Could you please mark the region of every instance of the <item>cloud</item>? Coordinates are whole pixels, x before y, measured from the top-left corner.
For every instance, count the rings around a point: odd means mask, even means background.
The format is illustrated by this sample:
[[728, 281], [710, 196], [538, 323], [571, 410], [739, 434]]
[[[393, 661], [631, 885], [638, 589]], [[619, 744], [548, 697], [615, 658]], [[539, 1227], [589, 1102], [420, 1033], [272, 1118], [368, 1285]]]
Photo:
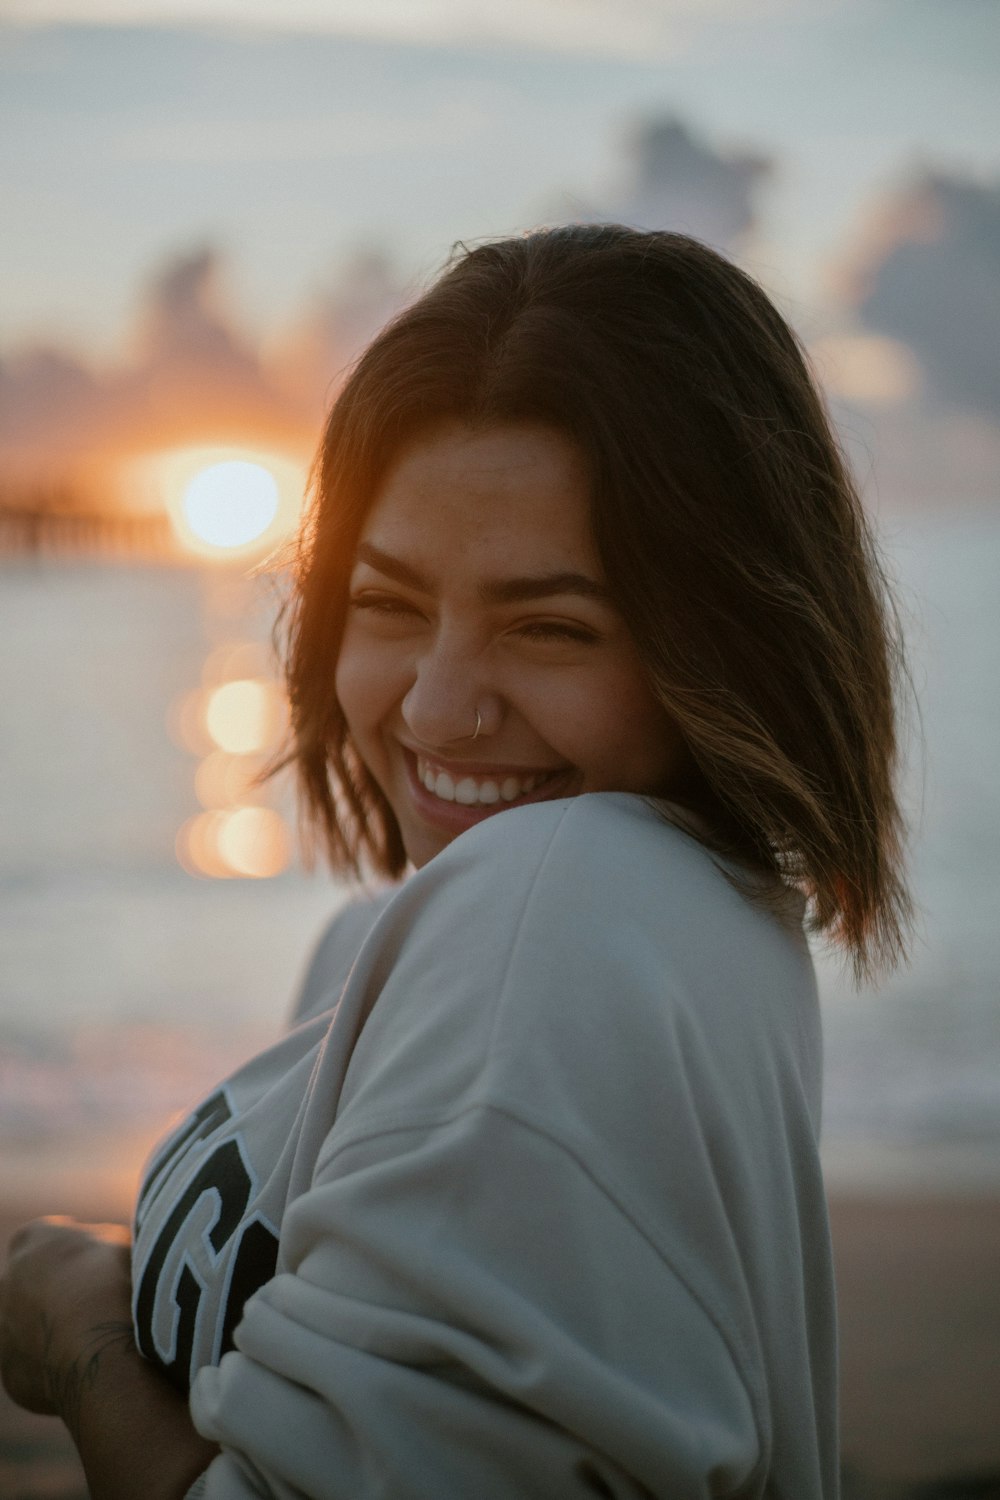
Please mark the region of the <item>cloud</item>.
[[[225, 26], [333, 34], [418, 45], [514, 45], [532, 50], [633, 58], [644, 62], [670, 59], [686, 48], [692, 25], [800, 19], [796, 0], [377, 0], [185, 0], [7, 0], [7, 19], [26, 24], [81, 23], [91, 25]], [[859, 0], [814, 0], [813, 12], [855, 8]]]
[[129, 461], [163, 450], [203, 445], [248, 444], [306, 456], [315, 446], [324, 409], [348, 365], [411, 294], [387, 257], [375, 249], [361, 251], [347, 264], [330, 292], [316, 301], [298, 325], [262, 356], [243, 332], [225, 296], [224, 264], [213, 247], [202, 247], [174, 257], [153, 277], [140, 300], [128, 359], [109, 369], [99, 369], [58, 348], [28, 347], [0, 363], [0, 508], [107, 510], [110, 473], [129, 472]]
[[937, 395], [957, 407], [973, 410], [996, 422], [1000, 413], [1000, 184], [987, 185], [953, 175], [929, 172], [920, 176], [888, 201], [877, 214], [854, 261], [851, 286], [857, 310], [868, 328], [904, 342], [917, 354]]
[[267, 363], [280, 387], [294, 396], [303, 409], [309, 411], [317, 422], [332, 390], [355, 357], [360, 354], [386, 322], [410, 300], [411, 290], [399, 275], [389, 257], [376, 247], [359, 250], [346, 264], [331, 293], [317, 300], [301, 323], [275, 346]]
[[0, 364], [0, 468], [7, 500], [49, 494], [54, 503], [63, 503], [67, 489], [86, 490], [90, 473], [104, 474], [109, 461], [180, 443], [239, 441], [252, 433], [258, 441], [299, 445], [304, 441], [309, 419], [298, 403], [276, 385], [239, 331], [221, 293], [218, 256], [211, 248], [204, 248], [176, 257], [153, 280], [141, 302], [131, 357], [116, 368], [101, 371], [60, 350], [46, 347], [28, 348]]
[[100, 383], [86, 366], [64, 351], [38, 346], [23, 351], [0, 364], [0, 465], [5, 490], [17, 489], [26, 484], [50, 485], [61, 479], [76, 454], [102, 419], [103, 394]]
[[118, 383], [118, 395], [129, 389], [136, 398], [161, 409], [170, 404], [179, 405], [186, 420], [190, 416], [191, 395], [226, 402], [237, 400], [242, 409], [270, 409], [277, 398], [264, 376], [255, 353], [237, 331], [232, 315], [225, 309], [221, 291], [218, 253], [207, 247], [181, 256], [167, 265], [149, 288], [140, 316], [136, 345], [138, 358]]
[[856, 333], [825, 336], [809, 344], [810, 361], [828, 396], [845, 404], [869, 407], [894, 407], [911, 400], [921, 389], [922, 369], [908, 346], [883, 336]]
[[686, 233], [721, 248], [729, 248], [755, 225], [754, 195], [761, 180], [772, 170], [769, 159], [757, 153], [719, 152], [697, 138], [675, 117], [662, 117], [645, 121], [633, 130], [628, 146], [629, 159], [624, 186], [596, 211], [595, 217], [616, 219], [638, 227], [667, 229]]
[[205, 116], [157, 121], [116, 139], [112, 146], [117, 159], [125, 163], [192, 165], [285, 164], [319, 163], [328, 165], [341, 158], [375, 157], [392, 152], [412, 153], [448, 146], [459, 133], [467, 138], [482, 130], [487, 122], [471, 89], [462, 94], [455, 90], [416, 117], [405, 108], [340, 109], [275, 120], [247, 114], [231, 118]]

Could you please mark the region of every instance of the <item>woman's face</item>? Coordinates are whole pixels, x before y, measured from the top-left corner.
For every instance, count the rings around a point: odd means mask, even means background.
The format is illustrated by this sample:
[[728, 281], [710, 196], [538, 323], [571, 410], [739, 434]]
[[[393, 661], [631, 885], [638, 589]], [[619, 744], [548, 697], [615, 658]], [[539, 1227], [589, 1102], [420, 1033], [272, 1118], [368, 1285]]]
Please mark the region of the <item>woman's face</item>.
[[664, 792], [680, 768], [684, 753], [679, 733], [648, 687], [632, 638], [607, 593], [588, 517], [588, 477], [583, 457], [569, 439], [548, 427], [517, 424], [478, 429], [451, 423], [433, 429], [402, 451], [375, 497], [359, 540], [350, 586], [350, 607], [336, 672], [336, 690], [353, 744], [393, 808], [410, 862], [420, 868], [463, 830], [505, 808], [593, 791]]

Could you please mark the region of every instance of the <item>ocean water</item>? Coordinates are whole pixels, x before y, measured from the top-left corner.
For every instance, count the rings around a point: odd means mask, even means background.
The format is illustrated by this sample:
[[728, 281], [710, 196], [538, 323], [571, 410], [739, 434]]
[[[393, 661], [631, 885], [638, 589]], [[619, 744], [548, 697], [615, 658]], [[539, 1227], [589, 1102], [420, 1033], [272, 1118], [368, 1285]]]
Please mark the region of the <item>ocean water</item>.
[[825, 1149], [828, 1177], [853, 1185], [981, 1187], [1000, 1184], [1000, 780], [996, 763], [1000, 738], [1000, 513], [985, 511], [893, 520], [882, 539], [904, 616], [916, 705], [911, 714], [905, 797], [912, 825], [911, 871], [919, 914], [910, 963], [876, 993], [854, 991], [835, 965], [819, 962], [826, 1042]]
[[[177, 863], [176, 832], [199, 809], [194, 790], [195, 755], [173, 740], [181, 700], [199, 684], [208, 657], [229, 641], [266, 642], [275, 605], [271, 590], [224, 573], [43, 558], [0, 562], [0, 1192], [12, 1203], [52, 1193], [53, 1211], [126, 1204], [142, 1156], [165, 1122], [279, 1029], [314, 940], [346, 893], [330, 877], [293, 868], [272, 880], [216, 880], [193, 877]], [[914, 819], [913, 872], [921, 919], [911, 964], [878, 993], [855, 992], [838, 965], [819, 954], [826, 1042], [825, 1160], [833, 1185], [876, 1190], [1000, 1186], [1000, 784], [996, 771], [1000, 717], [1000, 516], [984, 511], [954, 516], [895, 517], [882, 530], [903, 610], [922, 722], [911, 743], [906, 797]]]

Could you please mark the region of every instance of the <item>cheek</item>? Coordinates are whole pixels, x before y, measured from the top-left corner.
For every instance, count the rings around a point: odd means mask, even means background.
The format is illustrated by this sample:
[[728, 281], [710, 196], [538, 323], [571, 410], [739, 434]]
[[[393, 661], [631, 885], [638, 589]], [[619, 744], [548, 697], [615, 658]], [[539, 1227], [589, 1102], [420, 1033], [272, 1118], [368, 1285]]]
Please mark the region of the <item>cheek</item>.
[[347, 634], [344, 639], [335, 672], [334, 681], [335, 694], [353, 737], [377, 719], [379, 712], [380, 684], [385, 680], [368, 659], [369, 654]]
[[407, 690], [408, 680], [397, 652], [381, 649], [382, 643], [352, 639], [349, 633], [344, 638], [334, 675], [334, 691], [355, 748], [378, 779], [378, 766], [384, 753], [381, 731], [396, 721], [401, 699]]
[[590, 777], [609, 783], [620, 779], [630, 787], [636, 782], [655, 784], [669, 759], [676, 734], [670, 720], [651, 695], [643, 677], [613, 672], [584, 681], [549, 682], [545, 692], [532, 695], [529, 702], [522, 693], [517, 707], [538, 735], [565, 759]]
[[643, 676], [629, 673], [614, 677], [604, 685], [604, 691], [591, 701], [589, 718], [578, 722], [579, 744], [589, 755], [594, 768], [611, 781], [620, 780], [623, 790], [655, 791], [662, 788], [677, 764], [680, 746], [680, 735], [675, 723], [653, 696]]
[[337, 701], [350, 729], [355, 715], [352, 673], [350, 667], [342, 653], [337, 662], [334, 678], [334, 692]]

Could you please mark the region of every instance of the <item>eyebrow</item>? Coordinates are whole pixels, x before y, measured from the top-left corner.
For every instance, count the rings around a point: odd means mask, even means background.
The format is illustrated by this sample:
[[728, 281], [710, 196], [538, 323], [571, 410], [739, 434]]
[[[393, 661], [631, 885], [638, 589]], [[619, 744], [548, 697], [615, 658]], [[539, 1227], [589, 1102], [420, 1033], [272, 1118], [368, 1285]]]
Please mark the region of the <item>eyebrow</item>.
[[[547, 574], [490, 581], [480, 584], [479, 593], [484, 603], [503, 604], [529, 601], [556, 595], [573, 595], [606, 603], [611, 600], [607, 588], [586, 575], [568, 571]], [[428, 594], [433, 592], [432, 585], [424, 575], [407, 563], [369, 542], [361, 542], [357, 549], [355, 560], [366, 563], [397, 582]]]

